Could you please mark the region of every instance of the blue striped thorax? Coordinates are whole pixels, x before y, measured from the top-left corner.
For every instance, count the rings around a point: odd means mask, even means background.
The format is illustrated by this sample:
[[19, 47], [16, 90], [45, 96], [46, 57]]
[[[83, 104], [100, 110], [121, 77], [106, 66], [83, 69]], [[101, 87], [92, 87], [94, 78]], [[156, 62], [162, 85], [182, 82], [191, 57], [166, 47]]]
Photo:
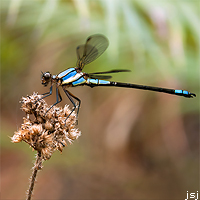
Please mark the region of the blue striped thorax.
[[80, 72], [78, 73], [75, 68], [70, 68], [62, 72], [57, 75], [58, 78], [62, 79], [61, 85], [73, 84], [72, 85], [72, 86], [76, 86], [82, 84], [86, 82], [85, 78], [83, 77], [84, 73], [82, 72]]
[[76, 86], [86, 84], [84, 83], [88, 84], [101, 85], [106, 85], [110, 84], [110, 81], [95, 79], [87, 78], [87, 80], [84, 76], [84, 73], [82, 72], [77, 72], [75, 68], [70, 68], [58, 74], [57, 77], [61, 79], [62, 80], [61, 85], [65, 85], [72, 84], [72, 86]]
[[70, 73], [70, 72], [75, 71], [76, 71], [75, 68], [70, 68], [61, 72], [57, 75], [58, 78], [62, 78]]

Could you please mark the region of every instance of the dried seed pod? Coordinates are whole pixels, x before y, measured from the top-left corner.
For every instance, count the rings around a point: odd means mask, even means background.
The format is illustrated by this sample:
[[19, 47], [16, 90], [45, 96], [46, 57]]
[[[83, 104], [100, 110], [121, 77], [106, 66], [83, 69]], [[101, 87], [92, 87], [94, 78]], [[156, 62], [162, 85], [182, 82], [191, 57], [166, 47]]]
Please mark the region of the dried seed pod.
[[22, 98], [21, 102], [22, 104], [21, 109], [26, 113], [26, 117], [23, 117], [23, 123], [18, 131], [14, 133], [13, 137], [11, 138], [12, 142], [17, 143], [23, 141], [27, 143], [37, 151], [41, 154], [42, 159], [45, 160], [50, 159], [50, 158], [55, 150], [62, 152], [65, 146], [67, 146], [67, 142], [71, 143], [81, 135], [81, 132], [75, 127], [76, 121], [76, 116], [73, 112], [66, 121], [66, 117], [72, 112], [69, 110], [69, 106], [65, 106], [64, 109], [55, 106], [47, 112], [50, 106], [42, 99], [38, 100], [42, 97], [33, 92], [33, 95]]
[[50, 130], [54, 129], [53, 128], [53, 126], [51, 122], [50, 121], [46, 121], [45, 125], [45, 129]]

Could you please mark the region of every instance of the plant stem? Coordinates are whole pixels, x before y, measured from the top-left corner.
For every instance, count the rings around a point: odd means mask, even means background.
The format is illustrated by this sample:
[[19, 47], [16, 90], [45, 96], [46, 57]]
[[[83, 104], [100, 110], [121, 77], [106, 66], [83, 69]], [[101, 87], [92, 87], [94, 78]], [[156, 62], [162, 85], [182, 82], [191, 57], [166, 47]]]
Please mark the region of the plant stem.
[[31, 181], [29, 187], [27, 198], [27, 200], [31, 200], [33, 190], [35, 181], [36, 179], [37, 174], [38, 170], [40, 170], [42, 166], [42, 162], [41, 153], [39, 152], [38, 151], [35, 163], [33, 168], [33, 172], [31, 177]]

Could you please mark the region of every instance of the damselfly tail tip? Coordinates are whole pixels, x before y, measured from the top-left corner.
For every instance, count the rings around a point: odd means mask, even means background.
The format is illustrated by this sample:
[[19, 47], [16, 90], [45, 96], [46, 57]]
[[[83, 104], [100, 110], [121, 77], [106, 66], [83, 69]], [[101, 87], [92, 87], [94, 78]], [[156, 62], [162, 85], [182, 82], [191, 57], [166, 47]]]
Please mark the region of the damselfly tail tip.
[[195, 95], [197, 94], [192, 93], [191, 92], [192, 98], [197, 96]]
[[188, 97], [191, 98], [197, 97], [196, 96], [196, 94], [192, 93], [189, 93]]

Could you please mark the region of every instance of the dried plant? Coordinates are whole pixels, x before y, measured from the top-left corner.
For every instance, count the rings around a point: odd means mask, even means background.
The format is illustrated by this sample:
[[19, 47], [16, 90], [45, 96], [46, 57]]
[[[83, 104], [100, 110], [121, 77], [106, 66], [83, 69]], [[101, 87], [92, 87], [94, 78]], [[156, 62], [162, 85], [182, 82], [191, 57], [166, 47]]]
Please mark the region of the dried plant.
[[76, 115], [77, 114], [73, 113], [69, 116], [71, 112], [67, 105], [63, 108], [55, 106], [48, 111], [50, 107], [43, 99], [39, 100], [42, 97], [34, 92], [32, 96], [22, 97], [22, 104], [21, 109], [26, 113], [26, 117], [23, 118], [23, 123], [20, 129], [15, 133], [11, 139], [13, 143], [18, 143], [23, 141], [30, 145], [33, 149], [37, 151], [37, 156], [32, 175], [27, 199], [31, 200], [31, 197], [37, 172], [39, 170], [42, 168], [42, 162], [51, 158], [52, 154], [57, 150], [61, 152], [68, 142], [70, 144], [82, 134], [75, 126], [76, 122]]

